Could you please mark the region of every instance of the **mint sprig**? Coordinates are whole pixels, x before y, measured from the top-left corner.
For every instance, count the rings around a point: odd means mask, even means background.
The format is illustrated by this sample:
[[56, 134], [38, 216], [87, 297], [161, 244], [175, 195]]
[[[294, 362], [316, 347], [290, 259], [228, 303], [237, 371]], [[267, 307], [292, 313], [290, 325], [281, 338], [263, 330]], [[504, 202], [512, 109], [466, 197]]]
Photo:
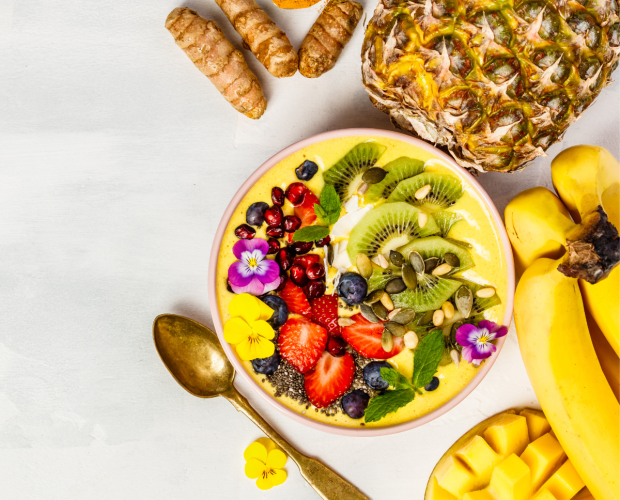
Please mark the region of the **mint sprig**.
[[414, 368], [411, 382], [394, 368], [381, 368], [380, 372], [383, 379], [388, 382], [392, 389], [373, 397], [365, 411], [365, 418], [366, 422], [378, 421], [390, 413], [396, 412], [400, 408], [414, 400], [416, 393], [423, 394], [422, 390], [432, 379], [441, 361], [444, 347], [443, 332], [439, 329], [428, 334], [420, 343], [414, 354]]
[[316, 241], [324, 238], [330, 234], [330, 226], [336, 223], [340, 216], [341, 210], [341, 205], [340, 198], [333, 185], [326, 185], [321, 192], [319, 204], [314, 204], [314, 210], [318, 220], [322, 225], [307, 226], [296, 231], [293, 236], [293, 241], [304, 242]]
[[314, 225], [316, 226], [307, 226], [296, 231], [293, 236], [293, 241], [306, 242], [311, 242], [319, 240], [324, 238], [329, 235], [330, 231], [330, 227]]

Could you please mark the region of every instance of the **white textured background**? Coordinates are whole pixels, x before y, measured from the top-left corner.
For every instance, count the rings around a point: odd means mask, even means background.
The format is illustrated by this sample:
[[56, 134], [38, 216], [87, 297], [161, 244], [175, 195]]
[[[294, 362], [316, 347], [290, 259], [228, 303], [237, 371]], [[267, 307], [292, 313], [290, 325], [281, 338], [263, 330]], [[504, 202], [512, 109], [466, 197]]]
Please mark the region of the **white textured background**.
[[[290, 462], [288, 482], [268, 492], [261, 492], [243, 475], [243, 449], [262, 434], [224, 399], [200, 400], [184, 392], [163, 368], [150, 339], [153, 317], [166, 311], [186, 315], [212, 326], [207, 294], [207, 265], [212, 237], [224, 208], [244, 179], [266, 159], [292, 142], [326, 130], [350, 127], [391, 128], [388, 118], [371, 106], [360, 84], [359, 54], [364, 29], [359, 27], [335, 69], [316, 81], [299, 76], [276, 82], [247, 51], [247, 60], [263, 84], [269, 103], [268, 112], [256, 123], [234, 112], [174, 43], [163, 24], [168, 12], [179, 4], [171, 0], [0, 0], [0, 486], [2, 499], [167, 499], [318, 499]], [[239, 385], [260, 412], [301, 450], [322, 459], [374, 499], [421, 499], [431, 469], [447, 447], [475, 422], [514, 405], [537, 405], [519, 354], [513, 328], [505, 346], [487, 379], [457, 408], [423, 428], [390, 437], [358, 439], [323, 434], [288, 420]], [[551, 157], [572, 144], [587, 143], [605, 146], [618, 156], [620, 87], [614, 83], [550, 151]], [[543, 158], [518, 175], [486, 174], [480, 178], [500, 210], [519, 190], [536, 185], [550, 186], [549, 158]], [[318, 8], [286, 12], [260, 1], [297, 47], [317, 15]], [[236, 46], [240, 40], [212, 0], [204, 0], [185, 3], [218, 23]], [[364, 0], [369, 16], [376, 0]]]

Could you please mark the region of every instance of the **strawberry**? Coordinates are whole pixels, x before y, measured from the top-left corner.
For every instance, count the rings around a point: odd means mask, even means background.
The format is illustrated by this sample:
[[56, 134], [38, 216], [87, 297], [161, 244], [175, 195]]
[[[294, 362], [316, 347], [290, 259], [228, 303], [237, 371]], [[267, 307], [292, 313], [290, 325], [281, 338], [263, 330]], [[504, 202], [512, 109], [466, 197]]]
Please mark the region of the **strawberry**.
[[341, 328], [338, 324], [338, 298], [333, 295], [325, 295], [313, 300], [311, 304], [312, 312], [311, 319], [318, 324], [326, 328], [330, 335], [341, 335]]
[[[294, 213], [301, 221], [301, 228], [311, 225], [316, 221], [317, 217], [315, 213], [314, 206], [315, 204], [319, 204], [319, 200], [316, 195], [309, 190], [307, 190], [302, 203], [294, 208]], [[295, 233], [288, 233], [288, 239], [289, 243], [292, 242], [293, 234]]]
[[305, 380], [304, 384], [307, 395], [310, 401], [315, 407], [320, 408], [326, 407], [348, 390], [353, 381], [355, 373], [355, 364], [353, 356], [348, 353], [341, 357], [336, 357], [327, 352], [323, 352], [314, 369], [305, 375]]
[[283, 289], [279, 293], [279, 295], [286, 303], [290, 313], [300, 314], [307, 317], [311, 317], [311, 308], [305, 294], [301, 288], [294, 284], [291, 280], [287, 280]]
[[289, 362], [295, 369], [301, 373], [307, 372], [314, 366], [321, 356], [326, 346], [328, 336], [325, 328], [314, 323], [305, 318], [299, 317], [292, 317], [281, 327], [278, 339], [278, 344], [281, 356]]
[[394, 344], [393, 349], [389, 352], [384, 351], [381, 345], [381, 339], [384, 328], [382, 322], [372, 323], [365, 319], [360, 313], [351, 317], [356, 323], [342, 328], [342, 336], [358, 353], [365, 357], [373, 359], [388, 359], [400, 353], [403, 349], [403, 341], [402, 337], [394, 337]]

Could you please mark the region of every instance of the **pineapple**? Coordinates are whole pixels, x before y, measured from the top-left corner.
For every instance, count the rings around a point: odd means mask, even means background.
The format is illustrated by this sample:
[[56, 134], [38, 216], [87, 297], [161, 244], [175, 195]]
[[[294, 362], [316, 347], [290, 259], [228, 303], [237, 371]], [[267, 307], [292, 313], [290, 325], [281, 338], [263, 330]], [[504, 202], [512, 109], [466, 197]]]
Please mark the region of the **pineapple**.
[[544, 156], [547, 148], [557, 141], [611, 80], [611, 74], [618, 64], [620, 48], [619, 0], [416, 0], [424, 3], [400, 0], [381, 0], [368, 26], [362, 51], [362, 69], [364, 85], [374, 105], [389, 114], [395, 125], [448, 150], [458, 163], [469, 170], [515, 172], [538, 156]]

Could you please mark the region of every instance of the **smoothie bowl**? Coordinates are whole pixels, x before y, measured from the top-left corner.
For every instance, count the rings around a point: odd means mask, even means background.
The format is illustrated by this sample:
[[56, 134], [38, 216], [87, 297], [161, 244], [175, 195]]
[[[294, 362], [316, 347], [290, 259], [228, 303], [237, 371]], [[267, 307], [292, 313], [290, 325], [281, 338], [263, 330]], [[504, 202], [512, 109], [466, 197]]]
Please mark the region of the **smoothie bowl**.
[[514, 272], [510, 246], [499, 214], [481, 186], [449, 157], [427, 143], [401, 134], [371, 129], [351, 129], [324, 133], [290, 146], [267, 161], [241, 187], [225, 212], [217, 231], [210, 260], [209, 293], [215, 327], [227, 355], [239, 373], [266, 400], [293, 419], [321, 430], [344, 435], [383, 435], [410, 429], [436, 418], [463, 400], [489, 371], [503, 343], [513, 310]]

